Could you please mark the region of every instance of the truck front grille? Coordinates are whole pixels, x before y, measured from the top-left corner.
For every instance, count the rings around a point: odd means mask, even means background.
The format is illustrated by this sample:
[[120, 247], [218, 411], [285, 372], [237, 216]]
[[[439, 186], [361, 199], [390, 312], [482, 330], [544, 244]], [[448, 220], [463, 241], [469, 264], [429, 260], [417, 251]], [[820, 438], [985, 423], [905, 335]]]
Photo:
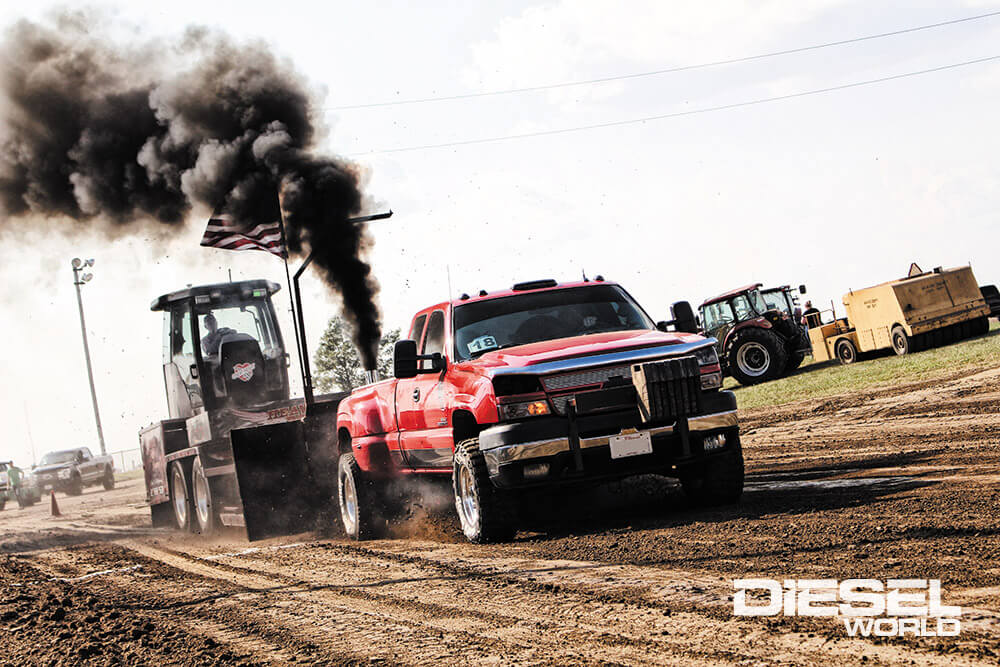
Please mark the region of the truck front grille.
[[[600, 386], [613, 377], [631, 378], [631, 369], [629, 365], [588, 369], [565, 374], [540, 378], [544, 388], [547, 392], [559, 391], [572, 388], [579, 388], [595, 386]], [[558, 397], [563, 400], [563, 406], [568, 397]]]

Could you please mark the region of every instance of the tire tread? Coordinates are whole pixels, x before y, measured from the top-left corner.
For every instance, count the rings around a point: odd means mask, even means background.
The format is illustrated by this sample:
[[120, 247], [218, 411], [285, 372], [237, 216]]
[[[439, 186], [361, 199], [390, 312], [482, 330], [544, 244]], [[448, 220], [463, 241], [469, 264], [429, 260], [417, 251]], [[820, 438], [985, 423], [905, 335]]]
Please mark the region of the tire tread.
[[457, 503], [459, 502], [458, 479], [458, 467], [467, 464], [473, 472], [473, 480], [479, 500], [480, 529], [471, 535], [466, 531], [466, 537], [472, 542], [481, 544], [510, 541], [516, 533], [516, 519], [512, 500], [507, 493], [494, 487], [490, 480], [484, 456], [479, 447], [479, 438], [465, 439], [456, 445], [455, 450], [453, 480], [453, 492]]

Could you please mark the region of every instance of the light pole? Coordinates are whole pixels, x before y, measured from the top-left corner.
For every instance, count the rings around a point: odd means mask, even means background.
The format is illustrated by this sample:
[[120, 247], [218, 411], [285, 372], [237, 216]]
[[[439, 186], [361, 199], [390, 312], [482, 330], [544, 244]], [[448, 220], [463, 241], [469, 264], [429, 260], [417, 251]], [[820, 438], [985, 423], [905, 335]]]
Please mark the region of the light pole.
[[71, 263], [73, 272], [80, 317], [84, 351], [93, 406], [101, 454], [102, 456], [106, 454], [106, 450], [99, 412], [97, 399], [93, 376], [84, 316], [81, 292], [81, 287], [93, 278], [93, 273], [80, 273], [83, 269], [94, 265], [94, 259], [82, 260], [78, 258], [74, 258]]

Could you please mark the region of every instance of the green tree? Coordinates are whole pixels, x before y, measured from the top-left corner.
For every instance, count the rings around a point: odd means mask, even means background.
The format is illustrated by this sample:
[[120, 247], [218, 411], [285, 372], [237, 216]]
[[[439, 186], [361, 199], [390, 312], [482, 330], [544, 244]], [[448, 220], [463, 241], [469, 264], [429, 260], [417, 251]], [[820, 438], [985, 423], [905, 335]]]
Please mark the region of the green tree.
[[[353, 333], [349, 324], [341, 316], [334, 316], [330, 320], [314, 356], [313, 365], [315, 369], [313, 380], [317, 390], [322, 392], [333, 391], [349, 391], [364, 384], [364, 371], [359, 354], [353, 340]], [[392, 357], [394, 345], [400, 339], [400, 329], [384, 331], [379, 344], [377, 367], [380, 377], [389, 377], [392, 373]]]

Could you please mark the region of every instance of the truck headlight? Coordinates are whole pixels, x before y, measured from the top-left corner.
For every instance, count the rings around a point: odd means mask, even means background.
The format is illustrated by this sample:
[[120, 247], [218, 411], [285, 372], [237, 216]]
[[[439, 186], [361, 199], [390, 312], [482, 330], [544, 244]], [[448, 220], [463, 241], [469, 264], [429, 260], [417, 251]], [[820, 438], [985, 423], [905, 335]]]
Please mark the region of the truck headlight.
[[717, 352], [714, 345], [711, 345], [695, 350], [693, 354], [696, 358], [699, 365], [702, 366], [709, 366], [718, 364], [719, 360]]
[[69, 469], [62, 469], [58, 471], [58, 479], [68, 479], [71, 477], [72, 471]]
[[533, 401], [502, 403], [498, 405], [498, 410], [501, 420], [509, 420], [520, 419], [535, 416], [542, 416], [550, 414], [549, 406], [547, 400], [533, 400]]

